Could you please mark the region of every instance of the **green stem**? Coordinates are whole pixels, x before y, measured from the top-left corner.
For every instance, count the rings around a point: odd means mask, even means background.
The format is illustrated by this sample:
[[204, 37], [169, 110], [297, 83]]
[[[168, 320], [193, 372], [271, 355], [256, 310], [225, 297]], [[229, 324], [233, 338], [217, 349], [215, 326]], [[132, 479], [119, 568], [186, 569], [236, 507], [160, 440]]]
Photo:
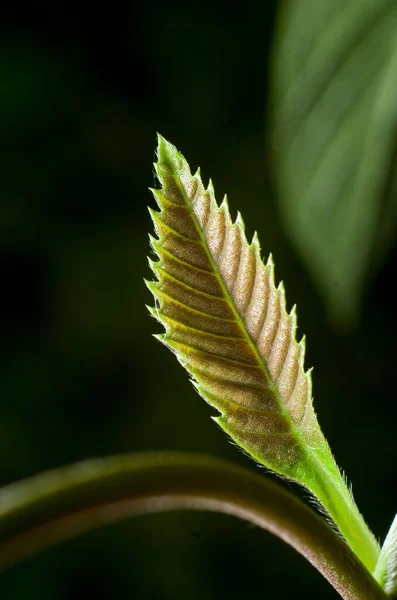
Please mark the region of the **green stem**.
[[9, 486], [0, 490], [0, 568], [7, 568], [24, 558], [59, 541], [76, 535], [81, 532], [137, 514], [182, 509], [212, 510], [234, 515], [247, 520], [269, 531], [292, 546], [320, 571], [345, 600], [385, 600], [387, 596], [346, 544], [320, 517], [289, 492], [264, 477], [226, 462], [207, 457], [178, 454], [137, 454], [87, 461], [46, 473]]
[[372, 574], [374, 570], [380, 554], [380, 548], [374, 536], [361, 515], [350, 491], [335, 462], [330, 450], [326, 461], [319, 461], [315, 458], [307, 462], [312, 464], [311, 473], [311, 490], [319, 501], [324, 507], [347, 542], [356, 555]]

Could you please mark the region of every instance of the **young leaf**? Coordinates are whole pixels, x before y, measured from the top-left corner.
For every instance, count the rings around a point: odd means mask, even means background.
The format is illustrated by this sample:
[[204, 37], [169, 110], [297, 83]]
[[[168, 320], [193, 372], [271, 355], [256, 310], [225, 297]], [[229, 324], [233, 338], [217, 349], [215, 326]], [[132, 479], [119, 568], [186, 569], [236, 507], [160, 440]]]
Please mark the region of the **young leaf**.
[[163, 189], [152, 190], [161, 212], [150, 210], [158, 237], [150, 241], [160, 260], [150, 263], [158, 281], [147, 283], [155, 298], [156, 307], [150, 311], [165, 327], [166, 333], [157, 337], [174, 352], [181, 363], [189, 372], [200, 395], [221, 414], [215, 419], [232, 439], [257, 461], [278, 473], [305, 485], [324, 506], [355, 552], [370, 571], [376, 565], [378, 547], [357, 509], [334, 460], [328, 445], [319, 427], [312, 403], [310, 372], [304, 370], [304, 340], [296, 341], [296, 311], [287, 312], [283, 285], [275, 286], [273, 261], [262, 262], [257, 235], [248, 244], [240, 214], [232, 223], [226, 198], [218, 208], [211, 182], [205, 190], [198, 172], [193, 176], [186, 161], [170, 143], [159, 137], [158, 161], [154, 166]]

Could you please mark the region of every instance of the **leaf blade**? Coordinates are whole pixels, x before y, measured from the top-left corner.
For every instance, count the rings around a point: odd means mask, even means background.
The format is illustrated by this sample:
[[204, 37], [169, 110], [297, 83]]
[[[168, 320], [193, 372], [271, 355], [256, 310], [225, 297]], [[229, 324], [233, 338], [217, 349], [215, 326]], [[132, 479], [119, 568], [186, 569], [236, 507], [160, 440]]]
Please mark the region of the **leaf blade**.
[[[257, 235], [249, 245], [245, 235], [241, 215], [233, 222], [230, 216], [226, 197], [219, 207], [216, 202], [212, 183], [205, 190], [198, 172], [193, 176], [186, 161], [172, 145], [159, 136], [158, 161], [155, 166], [163, 189], [155, 195], [161, 212], [150, 212], [159, 238], [151, 244], [159, 260], [151, 265], [158, 281], [147, 283], [155, 298], [156, 307], [152, 312], [167, 330], [159, 339], [173, 351], [196, 383], [196, 387], [205, 400], [220, 412], [215, 421], [254, 459], [280, 474], [296, 481], [310, 489], [323, 504], [351, 544], [370, 569], [377, 561], [378, 547], [359, 514], [318, 424], [312, 403], [310, 371], [304, 369], [305, 340], [296, 341], [296, 308], [287, 313], [284, 285], [275, 286], [273, 258], [263, 264]], [[344, 509], [339, 508], [341, 496], [344, 500]], [[174, 216], [177, 206], [180, 222]]]
[[358, 315], [365, 282], [375, 263], [390, 245], [395, 226], [395, 194], [391, 196], [389, 187], [395, 190], [393, 171], [397, 125], [397, 110], [394, 100], [396, 91], [397, 51], [395, 32], [397, 21], [397, 8], [393, 0], [379, 0], [367, 2], [323, 0], [313, 3], [307, 0], [294, 3], [286, 3], [280, 17], [273, 54], [271, 102], [269, 113], [270, 152], [273, 163], [274, 182], [286, 230], [309, 270], [325, 302], [331, 320], [342, 327], [354, 325]]
[[[285, 429], [289, 430], [294, 424], [298, 426], [302, 416], [296, 397], [305, 393], [306, 397], [304, 408], [311, 406], [309, 374], [303, 371], [304, 345], [295, 342], [296, 312], [286, 313], [284, 288], [274, 284], [274, 264], [271, 256], [265, 266], [260, 258], [260, 248], [257, 235], [249, 245], [244, 233], [241, 216], [232, 223], [226, 199], [219, 208], [216, 203], [212, 184], [205, 190], [199, 177], [190, 175], [187, 164], [180, 160], [183, 172], [181, 178], [189, 188], [193, 214], [187, 219], [187, 209], [180, 223], [174, 220], [174, 214], [169, 212], [170, 207], [183, 205], [174, 185], [172, 198], [166, 197], [164, 192], [154, 192], [161, 212], [150, 211], [160, 242], [154, 249], [161, 254], [159, 263], [150, 263], [160, 283], [149, 287], [162, 306], [169, 299], [179, 302], [191, 313], [187, 317], [179, 312], [180, 322], [174, 313], [170, 316], [158, 310], [157, 315], [169, 331], [161, 340], [193, 367], [192, 375], [197, 375], [195, 368], [199, 369], [211, 361], [217, 365], [213, 377], [222, 370], [226, 376], [234, 373], [236, 378], [248, 384], [255, 382], [262, 391], [255, 402], [258, 413], [265, 405], [267, 412], [273, 412], [276, 421], [290, 399], [292, 408], [285, 416]], [[185, 262], [190, 258], [192, 266], [211, 273], [215, 281], [211, 290], [200, 289], [185, 280], [179, 279], [162, 266], [163, 248], [167, 253], [172, 246], [174, 255]], [[188, 324], [194, 311], [201, 318], [213, 319], [212, 330], [199, 328], [195, 331]], [[159, 148], [160, 165], [158, 169], [160, 177], [164, 178], [166, 160], [162, 156], [174, 151], [168, 143], [160, 139]], [[206, 397], [211, 396], [213, 404], [220, 408], [220, 397], [217, 403], [210, 387], [215, 383], [201, 380], [201, 393]], [[291, 365], [296, 377], [293, 383], [284, 368], [285, 363]], [[192, 249], [192, 243], [200, 239], [207, 249], [203, 254], [202, 248]], [[193, 344], [181, 343], [181, 338], [190, 336]], [[279, 376], [281, 384], [278, 389], [271, 389]], [[235, 418], [234, 428], [238, 430], [239, 418]], [[185, 244], [185, 249], [177, 248], [178, 242]], [[293, 477], [289, 467], [284, 474]], [[243, 411], [234, 409], [234, 413], [241, 416]], [[234, 336], [227, 328], [232, 325]], [[283, 471], [279, 464], [272, 467]], [[233, 396], [229, 401], [229, 409], [233, 402]], [[226, 330], [221, 327], [227, 320]], [[218, 424], [227, 426], [221, 419]], [[277, 392], [284, 397], [278, 399]], [[177, 229], [172, 229], [171, 221]], [[239, 406], [235, 398], [234, 405]]]

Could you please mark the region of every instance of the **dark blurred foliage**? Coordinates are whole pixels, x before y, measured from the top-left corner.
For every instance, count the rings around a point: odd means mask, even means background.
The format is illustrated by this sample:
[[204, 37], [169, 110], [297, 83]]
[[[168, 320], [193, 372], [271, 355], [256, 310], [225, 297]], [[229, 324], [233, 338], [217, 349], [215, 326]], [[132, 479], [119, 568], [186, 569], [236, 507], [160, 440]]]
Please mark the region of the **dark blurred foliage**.
[[[111, 5], [39, 2], [2, 9], [0, 60], [1, 199], [0, 204], [0, 481], [4, 484], [47, 469], [90, 457], [133, 451], [170, 449], [211, 453], [255, 468], [208, 419], [213, 412], [197, 395], [174, 357], [150, 336], [159, 329], [144, 307], [152, 300], [142, 281], [150, 275], [146, 260], [151, 223], [145, 206], [154, 204], [147, 189], [154, 181], [152, 166], [157, 130], [178, 146], [194, 169], [200, 164], [205, 182], [212, 176], [219, 199], [227, 190], [232, 212], [242, 210], [249, 235], [258, 228], [264, 254], [274, 252], [277, 278], [286, 281], [288, 306], [297, 301], [300, 327], [308, 336], [308, 365], [314, 364], [314, 393], [319, 419], [338, 460], [354, 484], [355, 498], [376, 534], [383, 537], [396, 509], [397, 478], [395, 457], [396, 403], [394, 395], [397, 324], [393, 284], [397, 269], [397, 254], [391, 256], [367, 293], [360, 330], [340, 338], [328, 327], [321, 303], [283, 232], [269, 186], [271, 175], [266, 169], [265, 113], [270, 45], [277, 2], [251, 2], [244, 16], [228, 2], [170, 3], [150, 2], [133, 5], [113, 1]], [[145, 600], [272, 598], [337, 598], [327, 582], [296, 553], [265, 532], [222, 515], [179, 513], [142, 517], [86, 535], [48, 551], [1, 575], [1, 598], [50, 600], [139, 598]]]

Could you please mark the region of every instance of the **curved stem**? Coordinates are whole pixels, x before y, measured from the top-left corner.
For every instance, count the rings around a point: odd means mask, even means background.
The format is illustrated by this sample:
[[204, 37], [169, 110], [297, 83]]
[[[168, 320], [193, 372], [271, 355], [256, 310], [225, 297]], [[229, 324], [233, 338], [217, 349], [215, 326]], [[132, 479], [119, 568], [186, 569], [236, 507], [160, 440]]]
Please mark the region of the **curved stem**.
[[135, 514], [182, 509], [193, 509], [219, 511], [245, 519], [271, 532], [293, 547], [318, 569], [345, 600], [385, 600], [386, 595], [343, 540], [319, 517], [308, 507], [286, 490], [264, 477], [224, 461], [202, 456], [166, 453], [126, 455], [86, 461], [43, 474], [3, 488], [0, 492], [0, 568], [4, 569], [39, 550], [89, 529], [120, 520]]

